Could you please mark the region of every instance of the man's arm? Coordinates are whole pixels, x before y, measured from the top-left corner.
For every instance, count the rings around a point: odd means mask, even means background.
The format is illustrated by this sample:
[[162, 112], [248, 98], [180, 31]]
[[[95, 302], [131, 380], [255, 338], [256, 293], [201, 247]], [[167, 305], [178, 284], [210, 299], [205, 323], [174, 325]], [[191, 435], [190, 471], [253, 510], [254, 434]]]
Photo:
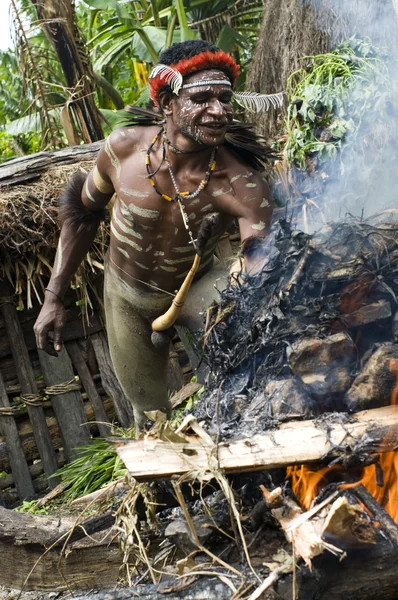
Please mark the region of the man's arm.
[[[108, 173], [109, 167], [109, 159], [103, 147], [98, 156], [96, 164], [92, 171], [87, 176], [83, 173], [76, 173], [69, 183], [60, 201], [60, 214], [62, 227], [52, 274], [45, 293], [45, 301], [34, 327], [37, 347], [54, 356], [62, 349], [62, 334], [66, 319], [66, 313], [63, 303], [63, 299], [71, 280], [94, 240], [100, 223], [103, 217], [105, 207], [114, 193], [114, 189]], [[54, 340], [49, 339], [49, 332], [54, 332]]]
[[273, 206], [270, 188], [260, 173], [256, 172], [239, 179], [234, 189], [239, 202], [238, 214], [237, 215], [242, 245], [242, 250], [246, 272], [254, 274], [260, 271], [264, 263], [265, 258], [264, 249], [264, 244], [260, 242], [266, 236], [269, 231], [272, 216]]

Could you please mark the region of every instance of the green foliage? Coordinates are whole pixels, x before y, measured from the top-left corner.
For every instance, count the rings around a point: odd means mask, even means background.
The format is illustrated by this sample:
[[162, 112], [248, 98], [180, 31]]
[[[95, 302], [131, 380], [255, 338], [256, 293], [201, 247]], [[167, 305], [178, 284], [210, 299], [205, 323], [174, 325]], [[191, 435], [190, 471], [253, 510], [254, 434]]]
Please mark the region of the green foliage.
[[[76, 498], [93, 492], [101, 488], [103, 485], [121, 477], [127, 472], [121, 460], [118, 456], [115, 449], [110, 445], [108, 441], [102, 438], [93, 439], [92, 445], [80, 447], [78, 457], [57, 471], [55, 475], [61, 477], [61, 481], [72, 485], [65, 491], [65, 498], [71, 501]], [[125, 436], [130, 436], [132, 432], [126, 431]]]
[[37, 505], [37, 501], [34, 500], [30, 501], [24, 500], [22, 504], [19, 507], [15, 508], [16, 513], [17, 512], [31, 514], [42, 514], [47, 515], [49, 510], [45, 507], [38, 507]]
[[289, 104], [287, 122], [288, 139], [285, 149], [288, 161], [302, 168], [306, 167], [309, 160], [336, 159], [343, 144], [349, 141], [353, 142], [364, 118], [380, 109], [381, 103], [386, 102], [387, 68], [380, 50], [373, 47], [369, 40], [350, 38], [330, 53], [306, 58], [308, 65], [291, 75], [288, 81], [288, 90]]

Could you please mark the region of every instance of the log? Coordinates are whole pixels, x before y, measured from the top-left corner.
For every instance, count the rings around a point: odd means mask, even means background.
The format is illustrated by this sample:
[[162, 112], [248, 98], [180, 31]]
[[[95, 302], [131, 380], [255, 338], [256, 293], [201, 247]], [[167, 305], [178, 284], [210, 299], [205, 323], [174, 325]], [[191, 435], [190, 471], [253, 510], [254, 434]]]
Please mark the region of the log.
[[[5, 301], [1, 307], [1, 312], [6, 324], [7, 333], [19, 382], [21, 386], [22, 393], [27, 395], [32, 394], [36, 396], [38, 391], [32, 367], [15, 306], [10, 302]], [[36, 443], [47, 477], [49, 477], [54, 474], [58, 467], [57, 460], [46, 423], [44, 412], [41, 406], [36, 407], [28, 405], [27, 408], [32, 425]], [[10, 290], [9, 285], [3, 281], [0, 288], [1, 294], [5, 296], [9, 294]], [[49, 478], [50, 486], [55, 486], [57, 483], [56, 478]]]
[[49, 152], [41, 152], [31, 155], [18, 158], [8, 162], [0, 167], [0, 189], [6, 186], [15, 185], [32, 181], [38, 178], [41, 173], [59, 165], [71, 164], [85, 160], [95, 159], [99, 150], [103, 146], [103, 141], [99, 141], [94, 143], [65, 148]]
[[[59, 425], [61, 434], [63, 441], [63, 446], [66, 460], [69, 461], [76, 455], [76, 449], [81, 446], [89, 445], [91, 442], [90, 430], [86, 424], [86, 417], [82, 398], [80, 392], [75, 390], [51, 396], [53, 408]], [[50, 356], [41, 350], [37, 350], [45, 382], [47, 386], [52, 386], [58, 384], [69, 382], [74, 378], [74, 374], [71, 362], [64, 346], [61, 352], [58, 353], [58, 357]]]
[[[85, 537], [67, 545], [66, 558], [62, 554], [62, 542], [50, 549], [51, 543], [68, 533], [76, 522], [76, 517], [57, 517], [29, 515], [0, 508], [0, 585], [21, 589], [31, 571], [26, 587], [31, 590], [40, 590], [52, 592], [71, 590], [97, 589], [99, 581], [105, 587], [116, 583], [120, 575], [119, 569], [122, 563], [122, 556], [116, 541], [112, 541], [111, 530], [107, 536], [104, 532], [90, 534], [90, 538]], [[89, 530], [91, 524], [87, 523]]]
[[271, 469], [322, 460], [328, 461], [334, 458], [342, 456], [357, 443], [361, 448], [361, 452], [385, 452], [394, 449], [398, 433], [398, 407], [390, 406], [356, 413], [354, 422], [336, 423], [331, 419], [326, 429], [321, 429], [319, 424], [313, 420], [298, 422], [284, 423], [275, 430], [256, 435], [250, 438], [219, 443], [217, 450], [203, 439], [193, 436], [186, 436], [186, 443], [172, 443], [149, 438], [124, 442], [115, 439], [114, 444], [119, 455], [134, 478], [141, 480], [207, 471], [218, 467], [228, 473]]

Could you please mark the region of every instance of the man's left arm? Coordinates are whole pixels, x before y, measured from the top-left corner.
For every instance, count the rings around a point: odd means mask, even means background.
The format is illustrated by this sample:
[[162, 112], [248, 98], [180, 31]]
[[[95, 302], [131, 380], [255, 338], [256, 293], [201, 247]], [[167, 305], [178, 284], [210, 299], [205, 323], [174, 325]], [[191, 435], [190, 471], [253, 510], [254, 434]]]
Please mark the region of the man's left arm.
[[240, 201], [239, 208], [238, 222], [242, 244], [242, 253], [244, 257], [245, 268], [247, 273], [254, 274], [260, 271], [264, 263], [265, 258], [264, 251], [264, 244], [261, 243], [263, 238], [267, 235], [270, 229], [273, 207], [270, 187], [263, 178], [262, 174], [256, 172], [247, 177], [242, 179], [237, 187], [236, 192]]

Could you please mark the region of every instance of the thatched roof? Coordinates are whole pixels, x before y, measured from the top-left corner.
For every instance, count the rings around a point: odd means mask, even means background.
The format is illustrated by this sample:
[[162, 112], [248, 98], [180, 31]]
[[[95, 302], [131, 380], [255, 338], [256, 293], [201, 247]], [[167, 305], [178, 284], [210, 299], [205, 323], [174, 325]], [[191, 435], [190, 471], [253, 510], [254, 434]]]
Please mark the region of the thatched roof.
[[[0, 166], [0, 277], [6, 277], [11, 281], [19, 300], [20, 307], [31, 308], [35, 297], [39, 303], [42, 299], [44, 287], [49, 277], [59, 236], [58, 215], [58, 200], [63, 188], [70, 177], [79, 168], [90, 170], [102, 142], [94, 144], [74, 147], [52, 152], [43, 152], [14, 160]], [[85, 274], [101, 269], [107, 234], [106, 228], [102, 228], [90, 254], [85, 262]], [[87, 279], [80, 273], [77, 279], [78, 285], [85, 285]]]

